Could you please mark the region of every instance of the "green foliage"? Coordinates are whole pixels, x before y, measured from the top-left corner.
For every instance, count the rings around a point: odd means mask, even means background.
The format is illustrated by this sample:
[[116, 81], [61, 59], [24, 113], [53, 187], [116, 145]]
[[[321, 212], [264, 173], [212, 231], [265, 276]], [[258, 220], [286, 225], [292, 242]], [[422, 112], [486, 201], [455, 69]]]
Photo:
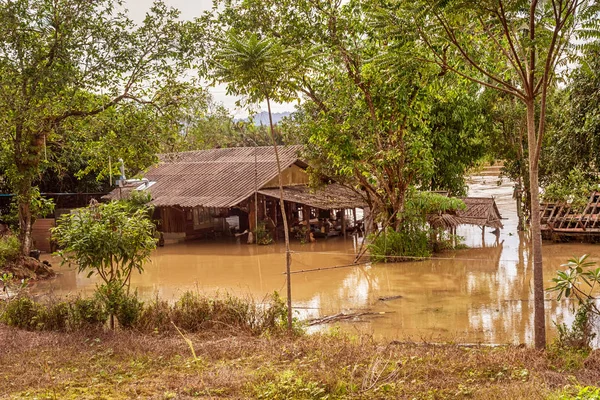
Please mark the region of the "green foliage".
[[0, 317], [0, 321], [7, 325], [29, 330], [63, 331], [96, 328], [100, 328], [106, 323], [108, 316], [101, 302], [93, 298], [89, 299], [80, 298], [64, 301], [53, 301], [42, 303], [35, 301], [29, 297], [21, 295], [7, 302]]
[[[38, 302], [29, 297], [22, 295], [2, 304], [0, 322], [23, 329], [34, 330], [49, 330], [54, 331], [100, 329], [105, 326], [110, 314], [114, 314], [122, 329], [135, 329], [142, 332], [155, 333], [174, 332], [174, 326], [188, 332], [199, 332], [212, 329], [221, 330], [237, 330], [256, 335], [267, 333], [278, 333], [286, 330], [287, 307], [276, 292], [262, 303], [227, 295], [212, 298], [186, 291], [179, 300], [172, 304], [158, 298], [146, 303], [141, 302], [136, 294], [128, 295], [123, 292], [116, 296], [106, 293], [106, 287], [101, 287], [94, 297], [88, 298], [68, 298], [62, 301]], [[301, 334], [303, 331], [299, 323], [295, 320], [294, 333]], [[118, 297], [117, 302], [112, 301]]]
[[[572, 298], [576, 299], [580, 305], [587, 304], [594, 299], [594, 290], [597, 284], [600, 283], [600, 268], [590, 269], [596, 265], [596, 262], [587, 261], [589, 255], [586, 254], [578, 258], [574, 257], [568, 260], [566, 264], [560, 265], [567, 268], [563, 271], [557, 271], [557, 276], [551, 279], [556, 285], [547, 289], [547, 291], [552, 292], [557, 292], [557, 300], [563, 298], [567, 299]], [[597, 309], [593, 306], [593, 311], [597, 313]]]
[[[178, 83], [179, 76], [190, 67], [190, 61], [200, 47], [191, 44], [193, 25], [177, 21], [179, 13], [158, 0], [153, 4], [142, 23], [138, 26], [125, 14], [119, 0], [68, 0], [57, 2], [50, 0], [19, 0], [0, 3], [0, 34], [3, 39], [0, 48], [0, 165], [5, 184], [17, 195], [19, 222], [24, 254], [28, 253], [30, 245], [30, 230], [36, 211], [36, 185], [45, 170], [53, 170], [57, 176], [67, 175], [72, 178], [77, 170], [107, 162], [108, 146], [130, 151], [145, 149], [130, 160], [154, 158], [156, 148], [151, 145], [161, 141], [144, 137], [151, 130], [137, 131], [136, 126], [152, 126], [145, 117], [153, 107], [158, 113], [176, 100], [179, 94], [177, 88], [187, 85]], [[137, 141], [118, 141], [113, 139], [132, 131], [137, 133]], [[111, 113], [117, 104], [123, 104], [122, 112], [103, 119], [105, 112]], [[104, 151], [100, 153], [96, 144], [102, 140], [106, 136]], [[67, 171], [65, 165], [74, 167]]]
[[128, 292], [132, 271], [143, 272], [143, 266], [156, 246], [157, 240], [154, 236], [155, 227], [150, 218], [150, 209], [146, 206], [148, 194], [140, 192], [127, 201], [120, 202], [114, 201], [107, 204], [93, 204], [75, 213], [62, 215], [57, 227], [52, 230], [53, 235], [63, 250], [59, 253], [65, 262], [73, 260], [77, 265], [80, 273], [87, 272], [88, 277], [96, 273], [105, 283], [98, 288], [97, 293], [111, 317], [111, 327], [114, 327], [114, 317], [121, 318], [123, 324], [132, 325], [141, 313], [137, 298], [129, 296]]
[[227, 85], [227, 94], [243, 96], [247, 104], [255, 104], [265, 100], [270, 100], [282, 102], [294, 100], [297, 96], [295, 89], [290, 80], [290, 74], [295, 71], [299, 64], [292, 56], [291, 52], [282, 45], [280, 41], [270, 38], [260, 38], [256, 33], [251, 33], [245, 36], [237, 34], [230, 30], [220, 42], [220, 46], [213, 58], [213, 78]]
[[452, 213], [465, 208], [465, 204], [461, 200], [430, 192], [423, 192], [410, 188], [404, 210], [401, 214], [401, 222], [398, 228], [394, 229], [389, 227], [382, 232], [372, 234], [369, 245], [369, 250], [372, 259], [376, 262], [384, 261], [391, 262], [396, 262], [404, 259], [423, 258], [429, 257], [434, 250], [441, 251], [449, 246], [453, 238], [434, 225], [435, 217], [443, 213]]
[[69, 313], [69, 303], [64, 301], [52, 301], [47, 304], [39, 306], [36, 318], [37, 326], [37, 330], [56, 331], [64, 331], [68, 329], [70, 324], [72, 324]]
[[106, 310], [103, 303], [98, 299], [94, 297], [90, 298], [81, 298], [79, 297], [74, 300], [69, 302], [69, 320], [68, 324], [70, 328], [75, 330], [79, 329], [100, 328], [105, 325], [109, 315]]
[[28, 297], [20, 296], [8, 302], [4, 307], [1, 317], [1, 321], [7, 325], [29, 330], [35, 330], [37, 327], [37, 317], [41, 307], [38, 304]]
[[559, 400], [600, 400], [600, 388], [591, 386], [584, 386], [586, 387], [577, 386], [574, 391], [565, 389], [556, 399]]
[[555, 285], [546, 290], [550, 292], [556, 292], [557, 300], [563, 299], [576, 299], [579, 306], [575, 315], [575, 320], [571, 328], [562, 323], [557, 325], [559, 336], [555, 345], [559, 349], [568, 348], [578, 350], [590, 350], [592, 341], [597, 334], [593, 331], [595, 319], [600, 313], [595, 304], [594, 290], [600, 279], [600, 268], [592, 268], [597, 264], [587, 260], [589, 255], [584, 255], [578, 258], [572, 258], [561, 266], [567, 268], [563, 271], [557, 271], [557, 276], [552, 279]]
[[104, 308], [109, 315], [114, 315], [122, 328], [131, 328], [139, 319], [143, 309], [143, 303], [138, 299], [137, 292], [133, 294], [128, 294], [118, 282], [111, 282], [98, 287], [95, 294], [99, 302], [103, 304]]
[[585, 48], [577, 67], [571, 75], [567, 86], [556, 93], [552, 106], [554, 118], [549, 128], [549, 136], [546, 142], [541, 165], [544, 183], [553, 185], [556, 181], [563, 182], [567, 188], [573, 170], [584, 174], [588, 181], [598, 183], [595, 178], [600, 169], [600, 46]]
[[431, 249], [429, 243], [429, 232], [425, 229], [412, 229], [411, 231], [403, 230], [397, 231], [389, 226], [385, 231], [378, 235], [373, 233], [368, 246], [371, 260], [375, 262], [397, 262], [417, 258], [425, 258], [431, 256]]
[[5, 235], [0, 237], [0, 268], [4, 266], [7, 263], [16, 259], [20, 254], [20, 245], [19, 241], [17, 237], [12, 235]]
[[544, 200], [550, 202], [567, 203], [577, 210], [583, 210], [587, 204], [592, 193], [600, 189], [600, 182], [596, 176], [589, 172], [585, 172], [578, 168], [574, 168], [564, 177], [557, 176], [554, 180], [545, 187], [543, 195]]
[[594, 325], [594, 315], [591, 302], [587, 302], [580, 305], [575, 315], [575, 319], [571, 327], [569, 327], [565, 324], [556, 324], [558, 332], [558, 337], [555, 344], [558, 348], [563, 349], [567, 348], [572, 349], [590, 350], [592, 342], [596, 335], [593, 331]]
[[86, 272], [88, 276], [96, 274], [107, 284], [116, 284], [121, 287], [128, 287], [132, 271], [143, 272], [143, 265], [157, 245], [154, 236], [155, 227], [150, 219], [146, 208], [131, 207], [130, 203], [113, 201], [107, 204], [95, 204], [74, 213], [63, 215], [52, 233], [58, 244], [63, 250], [59, 253], [65, 262], [75, 262], [80, 273]]
[[254, 395], [257, 399], [272, 400], [301, 400], [324, 399], [328, 398], [326, 391], [319, 382], [310, 381], [306, 381], [293, 370], [285, 370], [276, 376], [274, 380], [270, 380], [254, 387]]
[[260, 245], [268, 245], [273, 243], [274, 241], [269, 231], [268, 231], [264, 222], [259, 222], [255, 232], [256, 238], [256, 243]]
[[211, 305], [209, 299], [188, 291], [183, 294], [175, 304], [172, 309], [171, 320], [177, 327], [187, 331], [200, 331], [203, 326], [210, 316], [211, 312]]

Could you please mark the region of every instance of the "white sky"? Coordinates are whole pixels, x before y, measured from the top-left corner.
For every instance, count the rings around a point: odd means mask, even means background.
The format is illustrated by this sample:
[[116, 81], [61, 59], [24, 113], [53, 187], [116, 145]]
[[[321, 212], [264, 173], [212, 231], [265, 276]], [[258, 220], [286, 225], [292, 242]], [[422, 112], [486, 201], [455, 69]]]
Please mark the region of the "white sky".
[[[188, 20], [199, 17], [203, 12], [212, 9], [212, 0], [164, 0], [166, 4], [178, 9], [181, 11], [181, 18]], [[247, 109], [240, 109], [235, 106], [236, 97], [225, 95], [225, 85], [217, 85], [219, 86], [208, 88], [216, 102], [222, 103], [226, 107], [227, 107], [236, 118], [245, 118], [248, 114]], [[153, 3], [153, 0], [125, 0], [125, 4], [129, 12], [130, 17], [137, 22], [141, 22], [149, 9]], [[272, 104], [272, 112], [294, 111], [294, 104]], [[259, 111], [266, 111], [266, 103], [259, 106]]]

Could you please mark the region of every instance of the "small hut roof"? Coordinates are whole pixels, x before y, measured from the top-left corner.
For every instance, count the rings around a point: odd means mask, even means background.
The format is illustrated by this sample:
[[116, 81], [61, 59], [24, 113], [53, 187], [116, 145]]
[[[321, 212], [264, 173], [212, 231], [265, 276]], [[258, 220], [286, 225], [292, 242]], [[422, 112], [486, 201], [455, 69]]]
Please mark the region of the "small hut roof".
[[460, 199], [466, 204], [466, 209], [457, 211], [457, 217], [461, 220], [461, 224], [467, 224], [497, 228], [503, 228], [502, 218], [495, 202], [494, 198], [474, 197], [466, 197]]
[[[283, 188], [283, 196], [285, 201], [298, 203], [325, 210], [332, 209], [341, 209], [364, 208], [366, 203], [361, 195], [351, 189], [336, 183], [333, 183], [314, 190], [306, 186], [293, 186]], [[280, 198], [280, 193], [277, 187], [272, 189], [266, 189], [258, 190], [260, 194], [275, 198]]]
[[[205, 207], [227, 208], [236, 205], [254, 193], [256, 184], [260, 188], [278, 175], [276, 160], [273, 147], [247, 147], [216, 149], [164, 154], [159, 156], [160, 162], [145, 174], [145, 178], [154, 183], [147, 189], [153, 198], [152, 203], [156, 206]], [[280, 146], [279, 153], [281, 168], [285, 169], [293, 165], [306, 166], [298, 157], [302, 146]], [[104, 198], [117, 199], [121, 196], [125, 197], [140, 184], [114, 190]]]

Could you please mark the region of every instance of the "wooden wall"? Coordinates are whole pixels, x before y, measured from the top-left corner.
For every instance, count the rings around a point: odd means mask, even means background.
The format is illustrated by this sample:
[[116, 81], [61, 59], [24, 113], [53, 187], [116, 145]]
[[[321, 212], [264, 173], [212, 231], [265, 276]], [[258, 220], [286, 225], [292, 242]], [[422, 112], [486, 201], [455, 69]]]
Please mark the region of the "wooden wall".
[[32, 237], [34, 245], [34, 248], [44, 252], [48, 252], [48, 253], [52, 251], [50, 241], [50, 229], [55, 227], [56, 223], [54, 218], [46, 218], [42, 219], [37, 219], [34, 223], [32, 227]]
[[[305, 170], [301, 168], [294, 164], [288, 168], [282, 171], [282, 176], [283, 186], [308, 185], [309, 183], [309, 179], [308, 175]], [[275, 188], [279, 187], [279, 180], [277, 176], [265, 185], [260, 188]]]

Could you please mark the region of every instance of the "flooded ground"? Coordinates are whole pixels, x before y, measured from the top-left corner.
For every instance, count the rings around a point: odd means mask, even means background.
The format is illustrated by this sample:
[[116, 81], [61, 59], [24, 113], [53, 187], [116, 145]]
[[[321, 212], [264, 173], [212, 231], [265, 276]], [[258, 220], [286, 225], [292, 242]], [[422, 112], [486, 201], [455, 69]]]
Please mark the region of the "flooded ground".
[[[382, 314], [368, 320], [341, 323], [342, 329], [371, 333], [378, 338], [405, 340], [414, 340], [529, 344], [533, 342], [533, 316], [532, 267], [526, 238], [516, 231], [516, 208], [512, 196], [512, 183], [505, 180], [499, 186], [495, 177], [474, 177], [471, 182], [469, 196], [495, 196], [506, 226], [497, 239], [487, 228], [484, 240], [479, 227], [461, 227], [458, 232], [470, 249], [444, 253], [428, 261], [367, 265], [293, 274], [293, 303], [299, 316], [305, 318], [328, 315], [344, 311], [371, 310]], [[237, 243], [196, 242], [169, 246], [156, 250], [143, 275], [133, 275], [132, 284], [143, 298], [157, 295], [166, 299], [175, 299], [183, 292], [190, 289], [210, 293], [226, 291], [260, 300], [275, 290], [285, 294], [285, 263], [282, 246], [257, 246]], [[343, 239], [321, 240], [312, 244], [293, 244], [293, 271], [346, 265], [351, 263], [359, 245], [355, 238]], [[588, 253], [594, 261], [598, 259], [598, 246], [572, 243], [566, 244], [544, 243], [545, 285], [568, 258]], [[76, 273], [73, 268], [61, 267], [58, 278], [49, 282], [37, 283], [34, 292], [61, 295], [80, 292], [89, 293], [94, 290], [97, 281]], [[553, 321], [570, 322], [572, 318], [566, 303], [559, 303], [547, 297], [547, 320], [550, 336], [555, 332]], [[379, 297], [402, 296], [394, 300], [380, 301]]]

